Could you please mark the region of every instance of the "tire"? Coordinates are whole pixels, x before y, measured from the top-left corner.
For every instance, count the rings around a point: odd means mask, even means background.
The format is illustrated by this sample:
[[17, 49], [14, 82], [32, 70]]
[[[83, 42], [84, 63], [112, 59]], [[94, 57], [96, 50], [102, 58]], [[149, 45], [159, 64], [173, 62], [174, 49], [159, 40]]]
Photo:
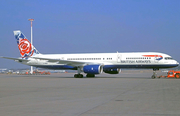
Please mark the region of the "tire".
[[81, 74], [76, 74], [75, 73], [74, 78], [83, 78], [83, 75]]
[[83, 78], [83, 76], [84, 75], [80, 74], [80, 78]]
[[152, 75], [151, 78], [154, 79], [157, 77], [154, 75]]
[[77, 74], [76, 75], [75, 73], [74, 78], [77, 78]]
[[93, 74], [87, 74], [86, 77], [91, 77], [92, 78], [96, 76]]
[[176, 79], [180, 78], [180, 74], [176, 74], [175, 77]]

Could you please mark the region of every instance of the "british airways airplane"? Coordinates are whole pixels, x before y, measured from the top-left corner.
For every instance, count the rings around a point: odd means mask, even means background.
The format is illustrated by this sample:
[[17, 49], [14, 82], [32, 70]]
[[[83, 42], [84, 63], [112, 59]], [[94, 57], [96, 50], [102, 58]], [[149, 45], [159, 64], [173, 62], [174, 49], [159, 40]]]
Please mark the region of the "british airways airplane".
[[179, 65], [179, 63], [170, 56], [166, 54], [157, 52], [141, 52], [119, 53], [96, 53], [74, 54], [43, 54], [39, 53], [37, 49], [30, 43], [23, 33], [19, 30], [15, 31], [14, 32], [14, 33], [21, 56], [20, 58], [2, 57], [3, 58], [10, 59], [23, 64], [42, 68], [64, 70], [64, 69], [77, 70], [78, 74], [73, 75], [76, 78], [82, 78], [83, 76], [81, 73], [83, 72], [87, 74], [86, 77], [95, 77], [95, 74], [99, 74], [103, 72], [110, 74], [118, 74], [122, 68], [134, 68], [149, 69], [153, 69], [153, 74], [151, 78], [156, 78], [156, 70], [158, 70], [162, 68], [170, 68], [175, 67]]

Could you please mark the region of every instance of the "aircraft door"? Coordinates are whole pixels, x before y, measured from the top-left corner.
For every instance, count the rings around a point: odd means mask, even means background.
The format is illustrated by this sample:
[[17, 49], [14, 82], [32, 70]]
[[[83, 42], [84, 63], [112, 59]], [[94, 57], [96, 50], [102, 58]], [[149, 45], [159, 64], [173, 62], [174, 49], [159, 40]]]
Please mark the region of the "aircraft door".
[[121, 54], [117, 54], [117, 62], [120, 63], [121, 61], [122, 55]]
[[159, 55], [155, 55], [154, 60], [155, 63], [158, 63], [159, 59], [158, 61]]
[[154, 58], [154, 62], [156, 63], [159, 62], [155, 59], [157, 59], [157, 55], [155, 55]]

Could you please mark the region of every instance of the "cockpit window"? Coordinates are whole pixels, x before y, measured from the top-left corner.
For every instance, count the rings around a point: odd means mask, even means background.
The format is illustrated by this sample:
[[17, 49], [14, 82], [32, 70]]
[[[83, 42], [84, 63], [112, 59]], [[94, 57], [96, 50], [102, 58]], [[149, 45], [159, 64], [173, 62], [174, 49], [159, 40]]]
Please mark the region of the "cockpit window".
[[173, 58], [171, 57], [165, 57], [165, 60], [173, 60]]

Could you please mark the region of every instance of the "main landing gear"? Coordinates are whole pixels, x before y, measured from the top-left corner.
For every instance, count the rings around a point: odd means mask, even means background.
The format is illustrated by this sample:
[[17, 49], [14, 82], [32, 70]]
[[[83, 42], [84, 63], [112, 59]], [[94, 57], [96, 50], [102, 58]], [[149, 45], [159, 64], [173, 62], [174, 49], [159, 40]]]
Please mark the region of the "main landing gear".
[[75, 73], [74, 78], [83, 78], [83, 75], [81, 74], [76, 74]]
[[[78, 70], [78, 74], [76, 74], [75, 73], [74, 78], [83, 78], [83, 74], [79, 74], [82, 72], [80, 67], [79, 66], [77, 72]], [[85, 76], [88, 77], [95, 77], [95, 74], [89, 74], [89, 73]]]
[[86, 77], [95, 77], [95, 74], [87, 74]]
[[[74, 78], [83, 78], [83, 74], [76, 74], [75, 73]], [[95, 75], [93, 74], [87, 74], [86, 77], [95, 77]]]
[[83, 78], [83, 75], [79, 73], [81, 73], [81, 67], [79, 67], [77, 68], [78, 74], [76, 74], [75, 73], [74, 78]]
[[153, 79], [157, 78], [157, 74], [156, 71], [160, 69], [153, 69], [153, 75], [150, 77]]

